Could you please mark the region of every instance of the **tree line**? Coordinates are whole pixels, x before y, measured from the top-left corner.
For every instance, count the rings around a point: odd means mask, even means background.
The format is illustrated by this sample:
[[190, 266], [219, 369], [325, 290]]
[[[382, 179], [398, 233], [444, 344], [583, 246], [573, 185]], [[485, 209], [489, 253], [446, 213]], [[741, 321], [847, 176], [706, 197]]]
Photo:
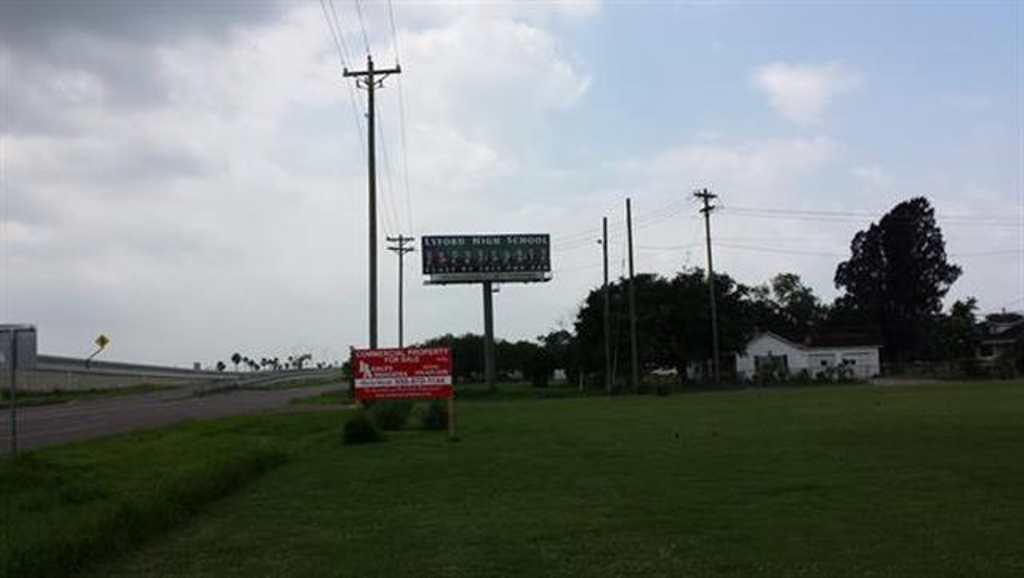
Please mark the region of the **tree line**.
[[[943, 299], [962, 272], [962, 267], [949, 262], [941, 229], [936, 222], [934, 209], [926, 198], [920, 197], [899, 203], [875, 223], [855, 235], [850, 244], [850, 257], [837, 265], [833, 282], [843, 293], [831, 303], [824, 302], [795, 272], [779, 273], [762, 285], [746, 285], [723, 273], [714, 273], [721, 359], [725, 368], [755, 333], [769, 331], [798, 342], [815, 333], [839, 332], [865, 335], [881, 344], [882, 361], [893, 363], [944, 360], [969, 368], [979, 341], [976, 299], [958, 300], [943, 310]], [[689, 369], [711, 359], [710, 310], [706, 273], [700, 267], [685, 268], [670, 278], [655, 274], [639, 274], [634, 277], [639, 351], [643, 372], [672, 368], [685, 380]], [[497, 342], [498, 372], [546, 384], [554, 368], [563, 368], [569, 381], [604, 382], [603, 288], [597, 286], [586, 295], [571, 328], [562, 328], [538, 337], [535, 342]], [[628, 279], [621, 278], [609, 284], [612, 366], [615, 375], [628, 374], [630, 355], [628, 301]], [[456, 378], [473, 379], [483, 373], [483, 341], [480, 335], [468, 334], [460, 336], [447, 335], [429, 340], [423, 345], [444, 345], [453, 349]]]

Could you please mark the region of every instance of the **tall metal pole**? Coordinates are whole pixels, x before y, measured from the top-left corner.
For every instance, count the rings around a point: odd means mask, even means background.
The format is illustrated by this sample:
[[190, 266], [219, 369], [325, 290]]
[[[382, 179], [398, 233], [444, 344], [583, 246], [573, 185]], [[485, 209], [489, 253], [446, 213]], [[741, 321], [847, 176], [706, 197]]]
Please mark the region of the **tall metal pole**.
[[496, 388], [496, 370], [494, 344], [493, 315], [493, 305], [492, 282], [486, 281], [482, 283], [483, 291], [484, 321], [485, 336], [484, 334], [484, 358], [485, 382], [489, 390], [494, 391]]
[[366, 89], [368, 97], [367, 123], [368, 137], [368, 161], [369, 241], [369, 342], [370, 348], [376, 348], [378, 343], [377, 304], [377, 231], [376, 198], [375, 119], [375, 89], [381, 85], [385, 77], [391, 74], [397, 74], [401, 72], [399, 65], [392, 69], [374, 70], [372, 57], [367, 55], [367, 69], [363, 71], [350, 71], [346, 69], [343, 72], [345, 77], [357, 77], [357, 86]]
[[631, 386], [635, 394], [639, 390], [640, 376], [639, 357], [637, 335], [637, 322], [634, 275], [634, 259], [631, 199], [626, 198], [626, 212], [628, 247], [629, 285], [628, 297], [629, 303], [631, 352]]
[[16, 377], [18, 354], [18, 347], [17, 330], [12, 328], [10, 331], [10, 343], [8, 364], [10, 381], [9, 385], [10, 407], [10, 451], [12, 456], [18, 454], [17, 417], [17, 396]]
[[611, 365], [610, 316], [609, 275], [608, 252], [608, 224], [607, 217], [603, 217], [602, 226], [603, 274], [603, 332], [604, 336], [605, 382], [606, 393], [610, 395], [612, 392], [612, 376]]
[[396, 237], [387, 237], [388, 241], [396, 244], [387, 248], [398, 255], [398, 264], [399, 268], [398, 281], [398, 344], [399, 348], [404, 347], [404, 258], [406, 254], [415, 250], [413, 247], [406, 247], [406, 244], [415, 241], [414, 237], [408, 237], [400, 234]]
[[716, 294], [712, 252], [710, 224], [710, 214], [716, 207], [709, 203], [718, 196], [710, 192], [706, 188], [695, 192], [694, 196], [703, 201], [703, 206], [699, 211], [704, 214], [708, 273], [708, 283], [711, 318], [712, 344], [712, 363], [714, 381], [717, 385], [720, 381], [719, 354], [719, 343], [717, 321]]

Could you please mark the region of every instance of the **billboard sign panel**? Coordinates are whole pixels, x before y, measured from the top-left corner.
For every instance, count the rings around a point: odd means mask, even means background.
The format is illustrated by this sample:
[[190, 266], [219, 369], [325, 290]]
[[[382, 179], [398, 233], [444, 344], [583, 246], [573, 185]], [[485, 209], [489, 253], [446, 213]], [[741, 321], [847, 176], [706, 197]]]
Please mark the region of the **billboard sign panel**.
[[452, 396], [452, 362], [450, 348], [433, 348], [354, 349], [352, 362], [355, 394], [357, 400], [406, 398], [447, 398]]
[[533, 282], [550, 280], [551, 265], [550, 250], [550, 236], [546, 234], [493, 234], [489, 235], [439, 235], [422, 237], [422, 258], [423, 272], [429, 283], [477, 283], [486, 281], [501, 282]]

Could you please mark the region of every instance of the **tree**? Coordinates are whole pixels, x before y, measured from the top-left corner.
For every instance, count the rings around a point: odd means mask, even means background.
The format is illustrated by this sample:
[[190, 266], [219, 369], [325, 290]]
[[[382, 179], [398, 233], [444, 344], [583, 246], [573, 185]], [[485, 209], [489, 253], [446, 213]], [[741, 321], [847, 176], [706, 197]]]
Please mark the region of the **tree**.
[[[652, 274], [635, 275], [636, 288], [638, 348], [643, 369], [674, 367], [684, 379], [691, 364], [708, 360], [712, 357], [710, 330], [710, 308], [705, 274], [700, 268], [683, 270], [671, 280]], [[733, 353], [742, 349], [755, 327], [749, 289], [723, 274], [715, 274], [719, 330], [720, 354], [724, 362]], [[575, 324], [580, 366], [587, 373], [602, 373], [604, 368], [603, 349], [603, 289], [592, 290], [579, 310]], [[627, 281], [620, 279], [610, 285], [610, 324], [614, 371], [617, 375], [627, 369], [629, 357], [627, 291]]]
[[238, 371], [238, 367], [242, 360], [243, 359], [240, 353], [236, 352], [232, 354], [231, 358], [236, 374]]
[[929, 326], [929, 350], [931, 358], [944, 360], [960, 365], [959, 369], [966, 373], [972, 373], [977, 369], [973, 367], [977, 347], [980, 339], [976, 318], [977, 303], [974, 297], [958, 300], [951, 305], [948, 313], [936, 316]]
[[306, 353], [298, 356], [293, 359], [293, 363], [296, 368], [300, 370], [304, 368], [305, 363], [310, 362], [312, 358], [312, 354]]
[[223, 372], [226, 368], [226, 364], [222, 361], [218, 361], [216, 365], [216, 368], [218, 372]]
[[748, 293], [751, 308], [750, 313], [758, 330], [769, 331], [790, 339], [799, 341], [819, 329], [825, 318], [827, 311], [811, 288], [805, 285], [797, 274], [789, 273], [782, 273], [773, 277], [767, 284], [751, 288]]
[[460, 336], [449, 334], [429, 339], [422, 344], [426, 347], [449, 347], [452, 353], [453, 375], [457, 380], [467, 381], [479, 378], [483, 372], [483, 336], [467, 333]]
[[550, 359], [554, 369], [564, 369], [568, 382], [573, 383], [578, 379], [580, 365], [577, 341], [574, 335], [566, 329], [559, 329], [538, 337], [537, 340], [543, 347]]
[[872, 322], [881, 329], [885, 356], [890, 360], [905, 361], [921, 355], [923, 351], [925, 326], [929, 318], [940, 312], [943, 298], [962, 272], [960, 267], [948, 263], [942, 233], [935, 220], [934, 210], [926, 198], [919, 197], [898, 204], [877, 223], [856, 234], [851, 243], [851, 257], [838, 265], [835, 276], [836, 287], [845, 290], [845, 304], [863, 318]]

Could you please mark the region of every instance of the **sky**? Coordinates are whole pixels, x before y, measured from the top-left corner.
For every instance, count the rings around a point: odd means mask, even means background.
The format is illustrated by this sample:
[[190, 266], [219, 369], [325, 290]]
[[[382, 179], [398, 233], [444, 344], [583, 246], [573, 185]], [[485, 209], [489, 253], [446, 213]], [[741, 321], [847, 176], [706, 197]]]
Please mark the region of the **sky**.
[[[720, 196], [712, 220], [715, 268], [746, 284], [760, 284], [779, 272], [796, 272], [826, 301], [838, 295], [832, 277], [853, 236], [901, 200], [924, 195], [933, 202], [951, 261], [964, 267], [947, 300], [975, 296], [983, 312], [1024, 309], [1024, 4], [1017, 2], [530, 3], [284, 2], [19, 2], [0, 0], [0, 320], [37, 324], [41, 353], [85, 356], [99, 332], [110, 336], [109, 359], [188, 365], [226, 360], [236, 351], [256, 358], [310, 352], [319, 360], [337, 360], [368, 341], [365, 97], [341, 71], [364, 67], [368, 48], [378, 66], [402, 66], [378, 91], [380, 218], [380, 340], [383, 347], [397, 343], [397, 258], [385, 250], [384, 236], [459, 233], [550, 233], [554, 280], [543, 284], [503, 284], [494, 299], [497, 337], [528, 340], [571, 324], [587, 292], [601, 283], [600, 218], [609, 217], [611, 275], [626, 273], [624, 202], [633, 199], [637, 271], [672, 275], [683, 267], [704, 266], [703, 227], [692, 192], [706, 187]], [[482, 329], [481, 286], [424, 286], [416, 252], [406, 262], [406, 342]]]

